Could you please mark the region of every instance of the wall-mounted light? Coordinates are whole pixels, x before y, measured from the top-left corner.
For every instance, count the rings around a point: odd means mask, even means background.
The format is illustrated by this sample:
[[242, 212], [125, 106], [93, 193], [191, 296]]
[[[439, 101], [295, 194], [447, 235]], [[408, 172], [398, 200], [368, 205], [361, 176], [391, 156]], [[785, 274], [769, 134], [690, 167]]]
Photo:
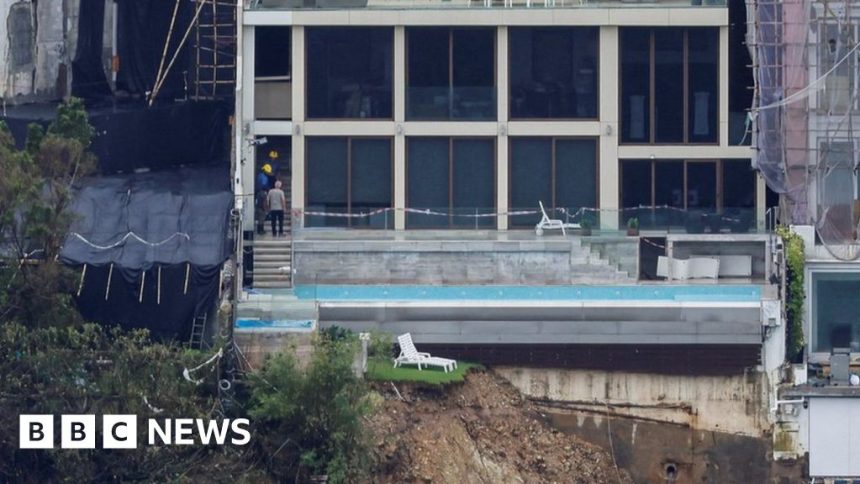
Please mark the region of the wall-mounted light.
[[300, 124], [296, 124], [294, 128], [294, 134], [297, 135], [301, 135], [301, 126]]
[[400, 136], [404, 134], [404, 129], [402, 124], [398, 123], [395, 129], [396, 135]]
[[604, 131], [606, 136], [611, 136], [613, 131], [612, 130], [612, 126], [608, 124], [607, 124]]
[[502, 122], [499, 126], [499, 135], [504, 136], [508, 135], [507, 134], [507, 125], [503, 123]]

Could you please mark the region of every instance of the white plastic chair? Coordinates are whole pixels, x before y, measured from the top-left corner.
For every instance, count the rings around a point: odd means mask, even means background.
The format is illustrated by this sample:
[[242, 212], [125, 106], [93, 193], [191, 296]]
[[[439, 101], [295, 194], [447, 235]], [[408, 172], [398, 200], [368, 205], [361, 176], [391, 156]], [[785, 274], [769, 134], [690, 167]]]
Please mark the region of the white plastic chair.
[[565, 223], [561, 220], [557, 219], [551, 219], [548, 215], [541, 201], [539, 201], [539, 204], [542, 215], [542, 219], [535, 227], [535, 231], [536, 235], [541, 236], [544, 230], [561, 230], [562, 234], [566, 236], [566, 228], [573, 228], [578, 229], [581, 225], [574, 223]]
[[419, 353], [415, 347], [410, 333], [398, 336], [398, 341], [400, 348], [400, 354], [394, 361], [394, 368], [398, 367], [404, 364], [415, 364], [421, 370], [422, 365], [426, 367], [431, 366], [441, 367], [446, 373], [457, 368], [457, 364], [456, 360], [437, 357], [433, 357], [428, 353]]

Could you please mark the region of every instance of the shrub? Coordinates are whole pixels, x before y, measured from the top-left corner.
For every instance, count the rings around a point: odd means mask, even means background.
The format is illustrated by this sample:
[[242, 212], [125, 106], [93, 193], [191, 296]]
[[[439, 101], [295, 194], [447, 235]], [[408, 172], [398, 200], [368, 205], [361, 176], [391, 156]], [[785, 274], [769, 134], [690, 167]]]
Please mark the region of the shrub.
[[783, 239], [786, 257], [786, 273], [785, 306], [787, 323], [786, 340], [786, 355], [788, 360], [792, 362], [802, 362], [804, 345], [803, 324], [803, 317], [805, 300], [804, 271], [805, 260], [803, 239], [786, 227], [782, 226], [777, 228], [776, 233]]

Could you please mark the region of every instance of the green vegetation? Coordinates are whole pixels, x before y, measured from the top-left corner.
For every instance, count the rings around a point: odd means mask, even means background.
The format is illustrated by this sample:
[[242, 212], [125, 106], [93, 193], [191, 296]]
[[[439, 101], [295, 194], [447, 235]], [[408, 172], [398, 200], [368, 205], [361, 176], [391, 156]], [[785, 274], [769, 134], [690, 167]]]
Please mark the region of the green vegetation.
[[[95, 159], [87, 150], [93, 134], [81, 101], [73, 100], [59, 107], [57, 120], [46, 129], [31, 124], [24, 150], [18, 150], [7, 127], [0, 121], [0, 382], [0, 482], [306, 482], [312, 474], [328, 474], [328, 482], [365, 481], [370, 460], [363, 420], [371, 409], [365, 383], [351, 372], [358, 341], [352, 333], [336, 330], [319, 337], [311, 363], [301, 369], [290, 355], [280, 355], [267, 362], [258, 376], [250, 375], [249, 385], [235, 384], [231, 391], [219, 391], [220, 365], [233, 354], [227, 344], [224, 357], [200, 368], [189, 379], [183, 378], [183, 370], [196, 367], [212, 356], [168, 342], [153, 342], [145, 330], [125, 331], [84, 323], [72, 300], [80, 278], [56, 259], [73, 219], [69, 210], [75, 183], [95, 169]], [[120, 451], [90, 449], [37, 452], [18, 449], [18, 414], [137, 414], [141, 422], [148, 418], [251, 418], [251, 443], [246, 446], [146, 446]], [[138, 425], [138, 442], [147, 441], [146, 425]]]
[[394, 368], [391, 359], [374, 358], [368, 360], [368, 364], [366, 376], [368, 380], [383, 381], [424, 383], [434, 385], [462, 382], [469, 371], [473, 369], [482, 369], [481, 365], [465, 362], [458, 362], [458, 368], [451, 372], [445, 373], [443, 369], [431, 367], [418, 370], [416, 365]]
[[[0, 404], [0, 482], [83, 482], [144, 480], [152, 482], [199, 478], [208, 471], [202, 462], [218, 462], [223, 473], [245, 471], [249, 466], [241, 460], [243, 448], [186, 446], [141, 446], [137, 449], [118, 452], [106, 452], [100, 449], [39, 452], [18, 449], [18, 414], [135, 414], [142, 418], [217, 418], [220, 407], [216, 389], [217, 374], [209, 368], [194, 375], [205, 380], [199, 386], [182, 378], [183, 368], [196, 366], [209, 356], [174, 345], [152, 343], [144, 331], [124, 332], [90, 324], [79, 326], [27, 328], [17, 323], [4, 322], [0, 327], [0, 377], [3, 381]], [[139, 427], [138, 442], [145, 442], [147, 429]]]
[[81, 101], [73, 99], [59, 107], [57, 119], [48, 127], [47, 133], [38, 125], [30, 125], [24, 150], [17, 150], [12, 136], [4, 122], [0, 122], [0, 227], [0, 287], [5, 288], [0, 294], [0, 320], [17, 322], [31, 328], [83, 323], [72, 303], [71, 294], [75, 288], [76, 279], [74, 274], [56, 259], [72, 220], [69, 210], [75, 183], [95, 169], [95, 158], [87, 150], [93, 134]]
[[789, 361], [796, 363], [802, 361], [804, 348], [803, 319], [805, 299], [804, 274], [805, 257], [803, 239], [798, 235], [790, 231], [787, 227], [782, 226], [777, 228], [776, 233], [783, 239], [786, 257], [786, 277], [785, 302], [787, 323], [786, 346], [786, 354]]
[[257, 375], [251, 375], [251, 390], [250, 413], [257, 427], [256, 441], [267, 461], [267, 469], [279, 480], [294, 479], [298, 482], [306, 482], [311, 475], [328, 475], [328, 483], [363, 481], [370, 466], [368, 436], [361, 423], [372, 409], [366, 384], [351, 371], [358, 342], [354, 335], [334, 340], [322, 334], [315, 342], [315, 350], [307, 368], [301, 370], [292, 354], [283, 353], [271, 359]]

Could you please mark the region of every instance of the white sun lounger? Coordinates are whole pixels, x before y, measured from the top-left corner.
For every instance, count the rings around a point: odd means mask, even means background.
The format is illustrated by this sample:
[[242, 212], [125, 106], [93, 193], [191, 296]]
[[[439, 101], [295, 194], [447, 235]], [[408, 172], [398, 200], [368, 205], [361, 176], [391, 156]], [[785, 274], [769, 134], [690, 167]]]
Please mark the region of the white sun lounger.
[[422, 353], [417, 351], [412, 340], [410, 332], [398, 337], [398, 342], [400, 346], [400, 354], [394, 361], [394, 366], [398, 367], [404, 364], [415, 364], [421, 370], [422, 366], [427, 367], [431, 366], [440, 367], [446, 372], [452, 371], [457, 368], [457, 361], [450, 359], [437, 357], [433, 357], [428, 353]]
[[535, 227], [535, 232], [538, 236], [542, 235], [544, 230], [561, 230], [563, 235], [566, 235], [566, 228], [573, 228], [577, 229], [580, 228], [580, 224], [570, 223], [565, 223], [559, 219], [550, 219], [541, 201], [538, 202], [542, 213], [542, 218], [539, 223]]

